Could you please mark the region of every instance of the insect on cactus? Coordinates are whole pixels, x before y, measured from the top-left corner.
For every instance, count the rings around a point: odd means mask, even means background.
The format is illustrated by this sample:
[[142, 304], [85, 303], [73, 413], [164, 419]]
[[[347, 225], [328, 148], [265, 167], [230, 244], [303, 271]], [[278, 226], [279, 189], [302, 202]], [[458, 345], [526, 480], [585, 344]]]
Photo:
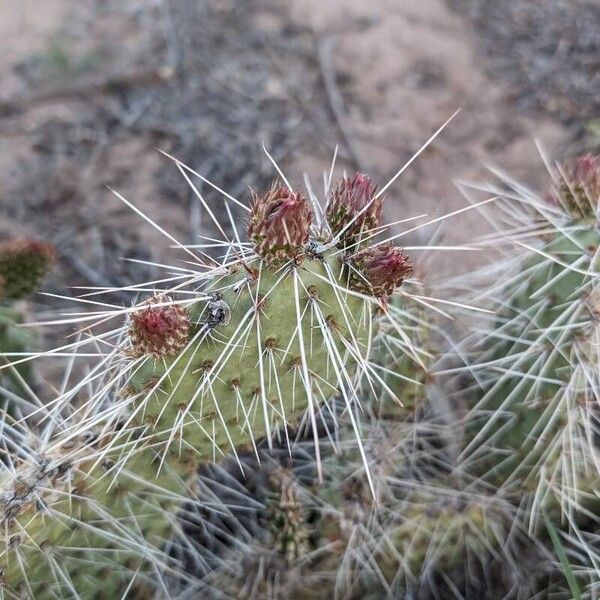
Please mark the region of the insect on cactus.
[[[374, 237], [381, 232], [381, 204], [384, 196], [360, 173], [333, 188], [324, 212], [311, 192], [307, 198], [284, 181], [262, 194], [253, 194], [250, 207], [235, 201], [247, 214], [247, 242], [229, 240], [215, 246], [224, 252], [220, 263], [193, 248], [178, 244], [192, 266], [174, 269], [162, 280], [128, 288], [152, 293], [149, 298], [125, 309], [86, 299], [99, 309], [83, 318], [88, 329], [119, 318], [119, 327], [62, 346], [61, 352], [93, 347], [98, 358], [82, 381], [35, 408], [32, 429], [36, 450], [9, 453], [2, 483], [4, 588], [14, 595], [22, 590], [37, 598], [119, 594], [157, 584], [150, 575], [166, 567], [154, 554], [181, 525], [199, 493], [195, 477], [198, 465], [232, 452], [243, 472], [240, 453], [257, 451], [262, 436], [271, 447], [275, 431], [291, 446], [290, 429], [302, 416], [301, 427], [314, 433], [315, 461], [320, 470], [319, 406], [336, 393], [343, 399], [356, 436], [359, 432], [353, 409], [362, 377], [390, 396], [394, 396], [380, 368], [369, 360], [380, 319], [393, 320], [388, 301], [413, 268], [402, 250]], [[101, 590], [98, 585], [104, 571], [117, 561], [119, 573]], [[189, 179], [190, 169], [177, 161], [178, 168], [204, 203]], [[59, 322], [82, 322], [80, 314]], [[100, 559], [88, 558], [91, 547]]]

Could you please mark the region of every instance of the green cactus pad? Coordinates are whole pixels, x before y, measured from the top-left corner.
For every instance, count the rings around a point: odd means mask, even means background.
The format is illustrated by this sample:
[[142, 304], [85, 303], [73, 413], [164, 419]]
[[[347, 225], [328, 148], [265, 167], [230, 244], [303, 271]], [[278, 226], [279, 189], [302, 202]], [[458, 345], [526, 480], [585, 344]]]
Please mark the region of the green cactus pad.
[[[600, 232], [589, 222], [580, 220], [548, 235], [540, 250], [530, 253], [503, 294], [506, 298], [495, 330], [486, 341], [489, 353], [481, 359], [484, 364], [489, 360], [494, 373], [476, 410], [479, 418], [474, 420], [470, 433], [478, 470], [497, 484], [516, 479], [546, 503], [546, 510], [553, 511], [555, 495], [547, 492], [555, 485], [562, 504], [566, 496], [582, 503], [584, 495], [595, 496], [589, 485], [589, 471], [593, 454], [586, 430], [586, 412], [583, 407], [594, 401], [592, 380], [597, 381], [599, 300], [596, 274], [599, 264]], [[567, 466], [563, 461], [567, 452], [570, 456]]]
[[189, 307], [190, 320], [194, 324], [188, 346], [180, 355], [159, 360], [146, 357], [129, 382], [139, 393], [136, 409], [159, 441], [179, 447], [193, 448], [203, 458], [233, 451], [239, 445], [249, 446], [250, 435], [258, 438], [286, 424], [293, 423], [309, 407], [311, 398], [315, 406], [352, 380], [357, 360], [346, 348], [351, 347], [363, 357], [367, 355], [373, 330], [370, 308], [365, 301], [345, 289], [341, 262], [336, 256], [322, 260], [305, 259], [300, 266], [287, 271], [264, 270], [249, 280], [245, 271], [240, 270], [217, 281], [209, 291], [214, 298]]
[[28, 593], [30, 598], [117, 598], [132, 581], [132, 589], [142, 589], [150, 566], [172, 528], [177, 509], [183, 498], [191, 493], [184, 473], [173, 471], [174, 467], [181, 472], [181, 463], [164, 465], [161, 474], [157, 473], [158, 456], [149, 449], [139, 452], [129, 460], [125, 469], [119, 469], [109, 460], [96, 464], [95, 460], [78, 457], [70, 451], [54, 453], [38, 465], [21, 465], [18, 478], [5, 481], [1, 498], [3, 514], [2, 528], [4, 547], [0, 556], [4, 590], [9, 594]]

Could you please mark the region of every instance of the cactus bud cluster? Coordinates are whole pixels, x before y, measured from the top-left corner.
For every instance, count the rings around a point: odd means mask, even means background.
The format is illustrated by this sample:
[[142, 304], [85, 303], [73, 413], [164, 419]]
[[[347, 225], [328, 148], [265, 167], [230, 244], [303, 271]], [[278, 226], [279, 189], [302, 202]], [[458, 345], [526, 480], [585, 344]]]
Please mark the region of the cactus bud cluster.
[[12, 300], [22, 298], [33, 291], [38, 285], [55, 259], [55, 253], [52, 247], [48, 244], [40, 241], [28, 239], [15, 239], [0, 243], [0, 299], [4, 298]]
[[555, 191], [550, 194], [551, 202], [563, 205], [570, 215], [577, 218], [595, 217], [600, 198], [600, 156], [588, 154], [563, 163], [558, 176], [559, 180]]

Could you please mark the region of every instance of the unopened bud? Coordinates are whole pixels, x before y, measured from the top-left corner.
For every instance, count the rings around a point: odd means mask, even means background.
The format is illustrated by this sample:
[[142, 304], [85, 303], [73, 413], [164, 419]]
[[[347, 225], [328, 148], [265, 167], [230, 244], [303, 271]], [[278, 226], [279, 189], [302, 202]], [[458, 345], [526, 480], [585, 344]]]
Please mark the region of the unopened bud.
[[0, 243], [0, 298], [19, 299], [34, 291], [55, 259], [54, 249], [48, 243], [29, 239], [15, 239]]
[[261, 196], [255, 195], [251, 211], [250, 220], [248, 227], [248, 236], [254, 247], [255, 252], [269, 264], [283, 263], [291, 259], [297, 260], [301, 255], [302, 250], [309, 238], [309, 233], [313, 215], [311, 206], [304, 196], [293, 192], [284, 186], [273, 186], [270, 191]]
[[588, 154], [566, 162], [562, 167], [556, 190], [549, 194], [548, 198], [551, 202], [563, 205], [575, 218], [586, 217], [591, 217], [595, 215], [600, 198], [600, 157]]
[[167, 304], [173, 301], [167, 296], [155, 296], [141, 309], [131, 314], [129, 325], [129, 335], [131, 346], [131, 356], [138, 357], [148, 355], [158, 359], [180, 353], [186, 345], [189, 337], [190, 323], [186, 310], [181, 306], [175, 303]]
[[405, 277], [412, 273], [413, 268], [407, 256], [402, 249], [386, 244], [369, 247], [347, 258], [350, 269], [350, 286], [357, 292], [378, 297], [386, 297], [391, 295], [397, 287], [401, 285]]
[[332, 191], [328, 199], [326, 210], [326, 217], [333, 235], [339, 238], [338, 246], [343, 247], [360, 241], [372, 230], [380, 226], [382, 219], [382, 198], [375, 198], [376, 188], [369, 177], [361, 173], [356, 173], [355, 177], [349, 178], [344, 177]]

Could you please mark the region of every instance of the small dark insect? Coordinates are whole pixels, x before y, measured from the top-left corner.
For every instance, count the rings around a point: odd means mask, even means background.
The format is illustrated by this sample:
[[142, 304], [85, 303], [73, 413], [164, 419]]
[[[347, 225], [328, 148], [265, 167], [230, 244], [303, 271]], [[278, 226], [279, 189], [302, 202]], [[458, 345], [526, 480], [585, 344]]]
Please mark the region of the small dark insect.
[[231, 310], [228, 304], [223, 300], [219, 294], [214, 294], [208, 304], [207, 309], [208, 314], [204, 324], [211, 329], [221, 325], [226, 326], [230, 322], [231, 316]]

